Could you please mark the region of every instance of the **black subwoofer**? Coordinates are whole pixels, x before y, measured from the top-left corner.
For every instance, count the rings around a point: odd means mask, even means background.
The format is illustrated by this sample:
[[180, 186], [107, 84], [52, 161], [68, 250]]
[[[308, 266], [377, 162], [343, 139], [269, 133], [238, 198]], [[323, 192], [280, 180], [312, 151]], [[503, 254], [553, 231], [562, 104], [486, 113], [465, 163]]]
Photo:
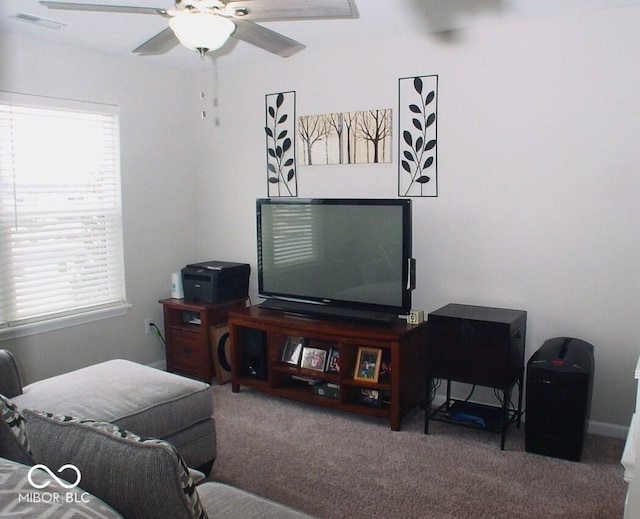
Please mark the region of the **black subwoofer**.
[[452, 303], [428, 314], [427, 368], [430, 375], [436, 378], [450, 379], [455, 381], [503, 389], [507, 389], [523, 373], [527, 313], [523, 311]]
[[532, 356], [527, 364], [526, 385], [525, 443], [526, 451], [574, 461], [580, 461], [590, 412], [594, 366], [594, 346], [577, 338], [557, 337], [546, 341]]
[[237, 331], [238, 335], [238, 342], [240, 350], [241, 361], [240, 363], [242, 376], [263, 380], [268, 380], [267, 344], [266, 333], [260, 330], [249, 328], [239, 327]]

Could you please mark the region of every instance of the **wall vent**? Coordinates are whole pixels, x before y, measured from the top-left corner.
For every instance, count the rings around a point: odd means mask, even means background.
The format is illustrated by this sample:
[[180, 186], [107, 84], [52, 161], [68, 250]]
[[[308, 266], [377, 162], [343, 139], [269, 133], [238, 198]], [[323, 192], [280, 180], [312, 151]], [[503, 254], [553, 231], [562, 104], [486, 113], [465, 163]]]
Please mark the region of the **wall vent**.
[[10, 16], [17, 20], [41, 26], [46, 28], [53, 29], [60, 29], [68, 26], [68, 24], [49, 19], [34, 15], [22, 12], [20, 12]]

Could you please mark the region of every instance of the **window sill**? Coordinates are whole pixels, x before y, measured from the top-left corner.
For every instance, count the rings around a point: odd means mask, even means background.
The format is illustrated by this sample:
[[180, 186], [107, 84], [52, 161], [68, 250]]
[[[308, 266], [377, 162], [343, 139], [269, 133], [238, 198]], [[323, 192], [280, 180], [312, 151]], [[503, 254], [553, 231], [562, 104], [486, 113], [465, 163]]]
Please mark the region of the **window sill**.
[[37, 323], [28, 324], [11, 328], [0, 329], [0, 342], [43, 333], [111, 318], [127, 314], [132, 305], [130, 304], [123, 304], [116, 307], [109, 308], [72, 316], [65, 317]]

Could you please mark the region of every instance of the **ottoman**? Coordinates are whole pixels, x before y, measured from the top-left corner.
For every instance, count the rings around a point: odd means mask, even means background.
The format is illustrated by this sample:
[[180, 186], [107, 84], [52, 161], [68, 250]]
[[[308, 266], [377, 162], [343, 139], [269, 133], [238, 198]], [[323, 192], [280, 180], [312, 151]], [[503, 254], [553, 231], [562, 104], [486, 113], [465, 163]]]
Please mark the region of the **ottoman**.
[[116, 359], [32, 383], [22, 388], [22, 393], [10, 397], [11, 401], [20, 409], [29, 409], [113, 423], [138, 435], [165, 439], [176, 447], [189, 467], [198, 468], [208, 473], [216, 456], [216, 433], [213, 412], [212, 388], [208, 384], [121, 359]]

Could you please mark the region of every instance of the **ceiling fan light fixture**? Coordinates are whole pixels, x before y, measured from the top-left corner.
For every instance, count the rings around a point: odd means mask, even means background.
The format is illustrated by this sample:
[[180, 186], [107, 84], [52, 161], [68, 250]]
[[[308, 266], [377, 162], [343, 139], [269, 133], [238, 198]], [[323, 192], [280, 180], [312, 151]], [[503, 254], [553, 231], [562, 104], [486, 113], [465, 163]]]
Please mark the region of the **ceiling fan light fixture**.
[[212, 51], [221, 47], [228, 39], [235, 30], [235, 24], [230, 20], [211, 12], [199, 11], [183, 11], [170, 19], [169, 24], [175, 35], [182, 45], [190, 49], [200, 51]]

